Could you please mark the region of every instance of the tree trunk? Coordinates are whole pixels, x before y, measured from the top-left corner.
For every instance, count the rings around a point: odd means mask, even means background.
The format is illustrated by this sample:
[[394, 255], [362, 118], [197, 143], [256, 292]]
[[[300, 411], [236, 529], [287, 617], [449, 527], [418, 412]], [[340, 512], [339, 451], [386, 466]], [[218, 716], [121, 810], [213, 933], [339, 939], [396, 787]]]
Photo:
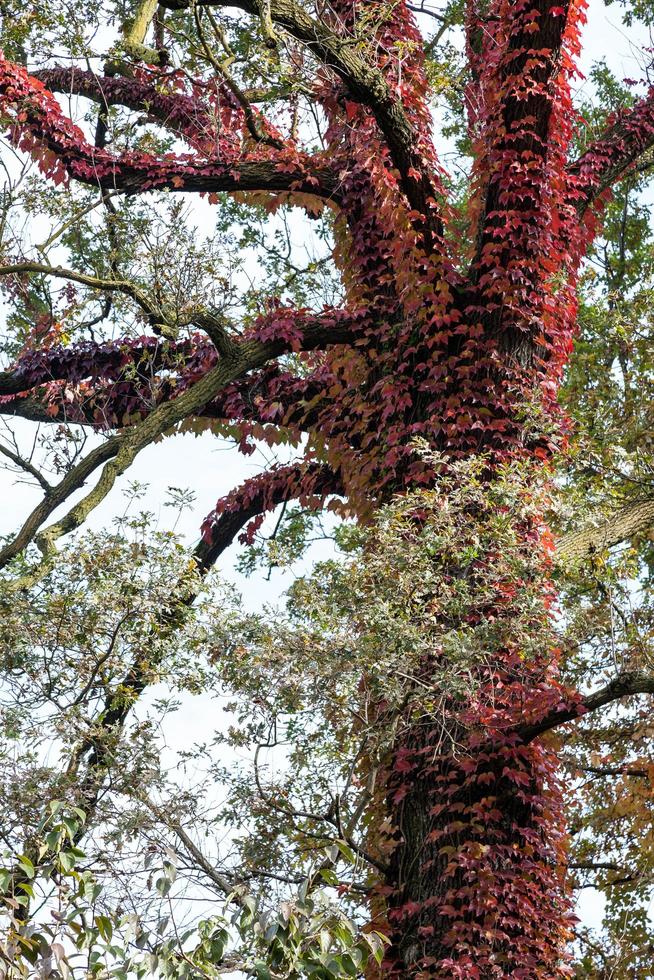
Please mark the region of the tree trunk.
[[[443, 631], [449, 633], [470, 629], [465, 665], [470, 671], [469, 691], [462, 700], [443, 689], [448, 673], [461, 671], [461, 663], [440, 651], [422, 665], [408, 698], [375, 806], [384, 817], [373, 831], [381, 853], [390, 853], [387, 872], [378, 894], [386, 905], [376, 924], [392, 941], [380, 974], [385, 978], [420, 980], [431, 978], [551, 978], [569, 975], [565, 952], [571, 929], [570, 898], [566, 884], [566, 841], [556, 751], [545, 741], [527, 741], [520, 736], [521, 729], [566, 702], [568, 696], [558, 681], [558, 655], [552, 631], [551, 542], [540, 516], [543, 498], [537, 497], [537, 467], [526, 461], [508, 495], [495, 482], [504, 473], [501, 463], [485, 469], [486, 477], [472, 504], [455, 489], [456, 479], [443, 483], [443, 505], [462, 514], [453, 524], [452, 545], [462, 555], [476, 542], [474, 559], [453, 568], [447, 533], [444, 554], [434, 555], [434, 581], [444, 584], [434, 606], [448, 616], [448, 582], [465, 579], [469, 590], [460, 619], [443, 618]], [[502, 500], [511, 534], [501, 547], [494, 535], [494, 518]], [[463, 479], [467, 462], [457, 473]]]
[[387, 881], [390, 946], [382, 974], [392, 978], [477, 977], [553, 978], [567, 975], [561, 956], [569, 935], [569, 901], [564, 882], [564, 838], [560, 787], [555, 776], [555, 755], [544, 746], [456, 730], [445, 732], [426, 719], [396, 751], [388, 783], [388, 801], [394, 818], [396, 846], [392, 853]]

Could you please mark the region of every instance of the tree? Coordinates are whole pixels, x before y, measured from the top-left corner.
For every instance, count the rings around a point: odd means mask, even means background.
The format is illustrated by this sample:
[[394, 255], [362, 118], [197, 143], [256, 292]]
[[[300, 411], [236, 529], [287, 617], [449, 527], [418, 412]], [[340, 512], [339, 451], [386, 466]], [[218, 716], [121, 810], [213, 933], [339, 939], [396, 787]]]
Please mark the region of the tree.
[[[56, 541], [80, 527], [144, 448], [172, 431], [212, 431], [235, 438], [246, 453], [257, 438], [301, 446], [300, 459], [273, 467], [222, 498], [203, 524], [191, 578], [181, 576], [174, 603], [162, 607], [151, 654], [138, 643], [121, 679], [104, 685], [96, 723], [105, 736], [116, 737], [157, 669], [161, 640], [180, 629], [208, 571], [237, 534], [251, 544], [266, 512], [294, 500], [309, 510], [326, 506], [364, 521], [399, 506], [403, 519], [392, 525], [407, 549], [432, 535], [433, 592], [421, 593], [425, 642], [396, 699], [379, 689], [369, 702], [377, 730], [394, 734], [377, 759], [356, 760], [371, 781], [362, 803], [367, 839], [356, 842], [377, 874], [369, 899], [373, 926], [389, 939], [380, 974], [388, 977], [563, 976], [572, 926], [559, 752], [551, 731], [654, 688], [642, 645], [630, 643], [612, 675], [589, 693], [576, 685], [603, 672], [573, 663], [552, 638], [556, 588], [543, 472], [554, 474], [568, 437], [558, 395], [576, 331], [580, 288], [588, 336], [605, 336], [625, 301], [640, 330], [648, 314], [647, 295], [632, 295], [645, 263], [637, 248], [646, 216], [632, 209], [654, 142], [652, 91], [638, 97], [598, 73], [602, 110], [584, 120], [571, 100], [584, 4], [537, 0], [449, 3], [438, 15], [436, 36], [423, 37], [413, 4], [398, 2], [307, 4], [286, 0], [143, 3], [131, 10], [90, 11], [82, 4], [21, 17], [7, 27], [0, 79], [3, 118], [18, 160], [35, 160], [43, 178], [9, 167], [2, 278], [11, 308], [13, 366], [0, 376], [3, 414], [58, 426], [60, 481], [53, 485], [14, 449], [5, 454], [41, 482], [44, 497], [0, 553], [0, 563], [17, 576], [13, 591], [34, 589], [56, 566]], [[271, 283], [237, 298], [228, 256], [241, 220], [247, 242], [258, 244], [253, 215], [285, 207], [302, 209], [332, 246], [341, 281], [329, 304], [316, 310], [321, 255], [291, 276], [292, 254], [273, 247], [268, 259]], [[648, 529], [652, 502], [635, 500], [607, 520], [565, 538], [567, 553], [583, 559]], [[611, 343], [603, 386], [617, 357], [629, 398], [631, 439], [646, 413], [634, 395], [633, 374], [648, 380], [649, 362], [626, 327]], [[429, 100], [446, 76], [452, 137], [468, 165], [459, 181], [447, 175], [436, 157]], [[97, 733], [75, 750], [81, 811], [94, 812], [109, 766], [106, 743]], [[605, 257], [609, 320], [582, 271], [584, 258], [601, 238], [603, 217], [619, 255]], [[172, 197], [180, 192], [205, 196], [218, 213], [216, 235], [200, 242]], [[27, 251], [12, 214], [38, 209], [54, 219], [46, 240]], [[584, 421], [591, 418], [590, 392], [573, 372], [566, 393]], [[597, 492], [607, 465], [585, 465], [575, 487]], [[338, 840], [353, 848], [336, 802], [329, 817]], [[449, 31], [465, 33], [465, 58], [442, 46]], [[65, 38], [66, 62], [44, 57]], [[601, 373], [589, 352], [575, 370]], [[102, 435], [84, 455], [83, 430]], [[627, 16], [649, 20], [649, 9], [633, 4]], [[456, 680], [465, 648], [465, 697]], [[94, 487], [73, 502], [74, 495], [99, 471]], [[623, 215], [607, 203], [615, 186]], [[616, 600], [612, 592], [602, 607], [611, 616]], [[589, 426], [591, 452], [602, 433]]]

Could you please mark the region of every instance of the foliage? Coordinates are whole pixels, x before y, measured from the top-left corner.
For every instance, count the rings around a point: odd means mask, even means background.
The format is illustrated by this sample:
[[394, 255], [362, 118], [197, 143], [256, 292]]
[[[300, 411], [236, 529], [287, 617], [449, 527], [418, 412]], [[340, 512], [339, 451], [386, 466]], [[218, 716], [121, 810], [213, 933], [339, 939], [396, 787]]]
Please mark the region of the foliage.
[[[71, 942], [101, 956], [84, 969], [206, 975], [240, 967], [252, 976], [543, 977], [569, 974], [570, 887], [593, 882], [608, 896], [603, 937], [577, 933], [578, 975], [647, 969], [651, 734], [643, 697], [652, 695], [650, 374], [651, 236], [645, 190], [654, 142], [654, 101], [649, 83], [615, 78], [604, 63], [592, 69], [593, 104], [573, 104], [584, 3], [546, 0], [428, 3], [246, 0], [237, 5], [119, 0], [93, 10], [76, 2], [3, 9], [0, 105], [5, 144], [0, 273], [8, 313], [0, 409], [51, 430], [25, 450], [20, 428], [1, 443], [5, 461], [39, 486], [43, 498], [1, 548], [5, 808], [10, 931], [5, 955], [30, 963], [40, 900], [70, 909], [47, 925], [56, 970], [64, 975]], [[142, 515], [109, 532], [70, 539], [146, 446], [183, 432], [228, 437], [248, 456], [262, 443], [286, 453], [216, 503], [192, 553]], [[322, 563], [292, 587], [285, 611], [249, 615], [210, 569], [235, 537], [248, 545], [242, 566], [292, 564], [317, 532], [322, 508], [330, 509], [346, 558]], [[176, 777], [162, 758], [159, 727], [183, 699], [199, 691], [227, 702], [232, 719], [210, 742], [185, 750]], [[566, 532], [591, 519], [576, 560], [557, 565], [551, 527]], [[187, 932], [162, 907], [217, 900], [236, 911], [196, 915]], [[439, 162], [432, 130], [435, 109], [451, 147], [451, 174]], [[649, 4], [627, 3], [624, 22], [649, 24]], [[261, 543], [266, 514], [281, 505], [273, 542]], [[564, 745], [546, 733], [569, 722]]]
[[[21, 911], [29, 898], [35, 898], [36, 870], [28, 856], [19, 856], [15, 871], [0, 868], [1, 887], [0, 904], [8, 924], [0, 952], [2, 976], [20, 977], [43, 976], [113, 978], [125, 980], [130, 977], [215, 977], [232, 969], [257, 980], [310, 976], [320, 980], [356, 976], [371, 957], [381, 961], [384, 938], [373, 932], [357, 935], [355, 928], [320, 891], [308, 895], [308, 882], [294, 901], [286, 901], [277, 917], [260, 913], [253, 897], [237, 891], [233, 897], [239, 909], [229, 918], [216, 914], [169, 939], [161, 938], [161, 927], [151, 933], [137, 915], [104, 910], [102, 888], [88, 870], [77, 870], [86, 854], [74, 843], [84, 826], [85, 812], [75, 807], [69, 810], [59, 801], [53, 801], [39, 831], [39, 876], [49, 893], [52, 921], [25, 932]], [[157, 892], [165, 899], [177, 876], [174, 862], [164, 860], [161, 876], [155, 882]]]

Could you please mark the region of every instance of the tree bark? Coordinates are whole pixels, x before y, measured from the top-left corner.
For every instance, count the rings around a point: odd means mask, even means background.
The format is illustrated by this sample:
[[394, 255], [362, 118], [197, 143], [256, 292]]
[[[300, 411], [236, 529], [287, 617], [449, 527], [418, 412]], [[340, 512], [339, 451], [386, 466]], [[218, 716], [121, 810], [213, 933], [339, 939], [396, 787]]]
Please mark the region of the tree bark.
[[388, 782], [388, 801], [396, 819], [395, 842], [385, 889], [389, 891], [387, 924], [391, 943], [381, 975], [391, 978], [496, 977], [557, 977], [565, 975], [562, 952], [568, 939], [569, 900], [564, 881], [565, 837], [563, 828], [561, 791], [555, 773], [556, 753], [538, 744], [527, 746], [496, 738], [471, 738], [469, 732], [444, 731], [426, 719], [419, 738], [415, 730], [405, 744], [397, 749]]

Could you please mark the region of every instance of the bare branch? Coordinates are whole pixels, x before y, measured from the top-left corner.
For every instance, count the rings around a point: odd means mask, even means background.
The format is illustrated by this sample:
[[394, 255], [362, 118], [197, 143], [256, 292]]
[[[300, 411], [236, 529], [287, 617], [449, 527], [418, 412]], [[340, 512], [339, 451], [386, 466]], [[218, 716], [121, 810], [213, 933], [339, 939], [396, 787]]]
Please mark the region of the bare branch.
[[238, 905], [242, 905], [243, 889], [238, 889], [238, 884], [219, 872], [209, 861], [178, 821], [172, 818], [170, 814], [153, 803], [152, 799], [140, 793], [137, 798], [147, 806], [157, 818], [177, 836], [197, 865], [222, 892]]
[[607, 888], [619, 885], [632, 883], [643, 878], [643, 873], [637, 870], [632, 871], [614, 862], [608, 861], [583, 861], [571, 863], [567, 866], [569, 870], [584, 871], [607, 871], [621, 873], [621, 877], [602, 882], [601, 888]]
[[624, 776], [636, 778], [650, 778], [650, 773], [645, 769], [638, 769], [627, 765], [614, 767], [608, 766], [588, 766], [576, 767], [582, 772], [600, 776], [619, 777]]
[[116, 436], [104, 442], [93, 450], [76, 466], [71, 470], [57, 486], [49, 488], [44, 498], [31, 513], [15, 537], [0, 550], [0, 568], [4, 568], [9, 562], [32, 542], [47, 518], [76, 491], [81, 487], [92, 473], [103, 463], [117, 454], [120, 446], [121, 438]]
[[[216, 72], [218, 76], [223, 78], [226, 84], [236, 99], [241, 108], [249, 131], [255, 141], [269, 145], [277, 149], [282, 149], [284, 144], [281, 139], [269, 135], [265, 130], [247, 98], [230, 73], [227, 61], [219, 62], [205, 37], [198, 7], [194, 4], [193, 9], [194, 19], [199, 38], [206, 57]], [[215, 31], [218, 31], [218, 26], [213, 19], [208, 6], [206, 10]], [[228, 56], [233, 57], [232, 51], [228, 51]]]
[[40, 485], [45, 492], [46, 496], [52, 492], [53, 488], [40, 471], [27, 460], [0, 443], [0, 453], [10, 460], [18, 467], [33, 477]]

